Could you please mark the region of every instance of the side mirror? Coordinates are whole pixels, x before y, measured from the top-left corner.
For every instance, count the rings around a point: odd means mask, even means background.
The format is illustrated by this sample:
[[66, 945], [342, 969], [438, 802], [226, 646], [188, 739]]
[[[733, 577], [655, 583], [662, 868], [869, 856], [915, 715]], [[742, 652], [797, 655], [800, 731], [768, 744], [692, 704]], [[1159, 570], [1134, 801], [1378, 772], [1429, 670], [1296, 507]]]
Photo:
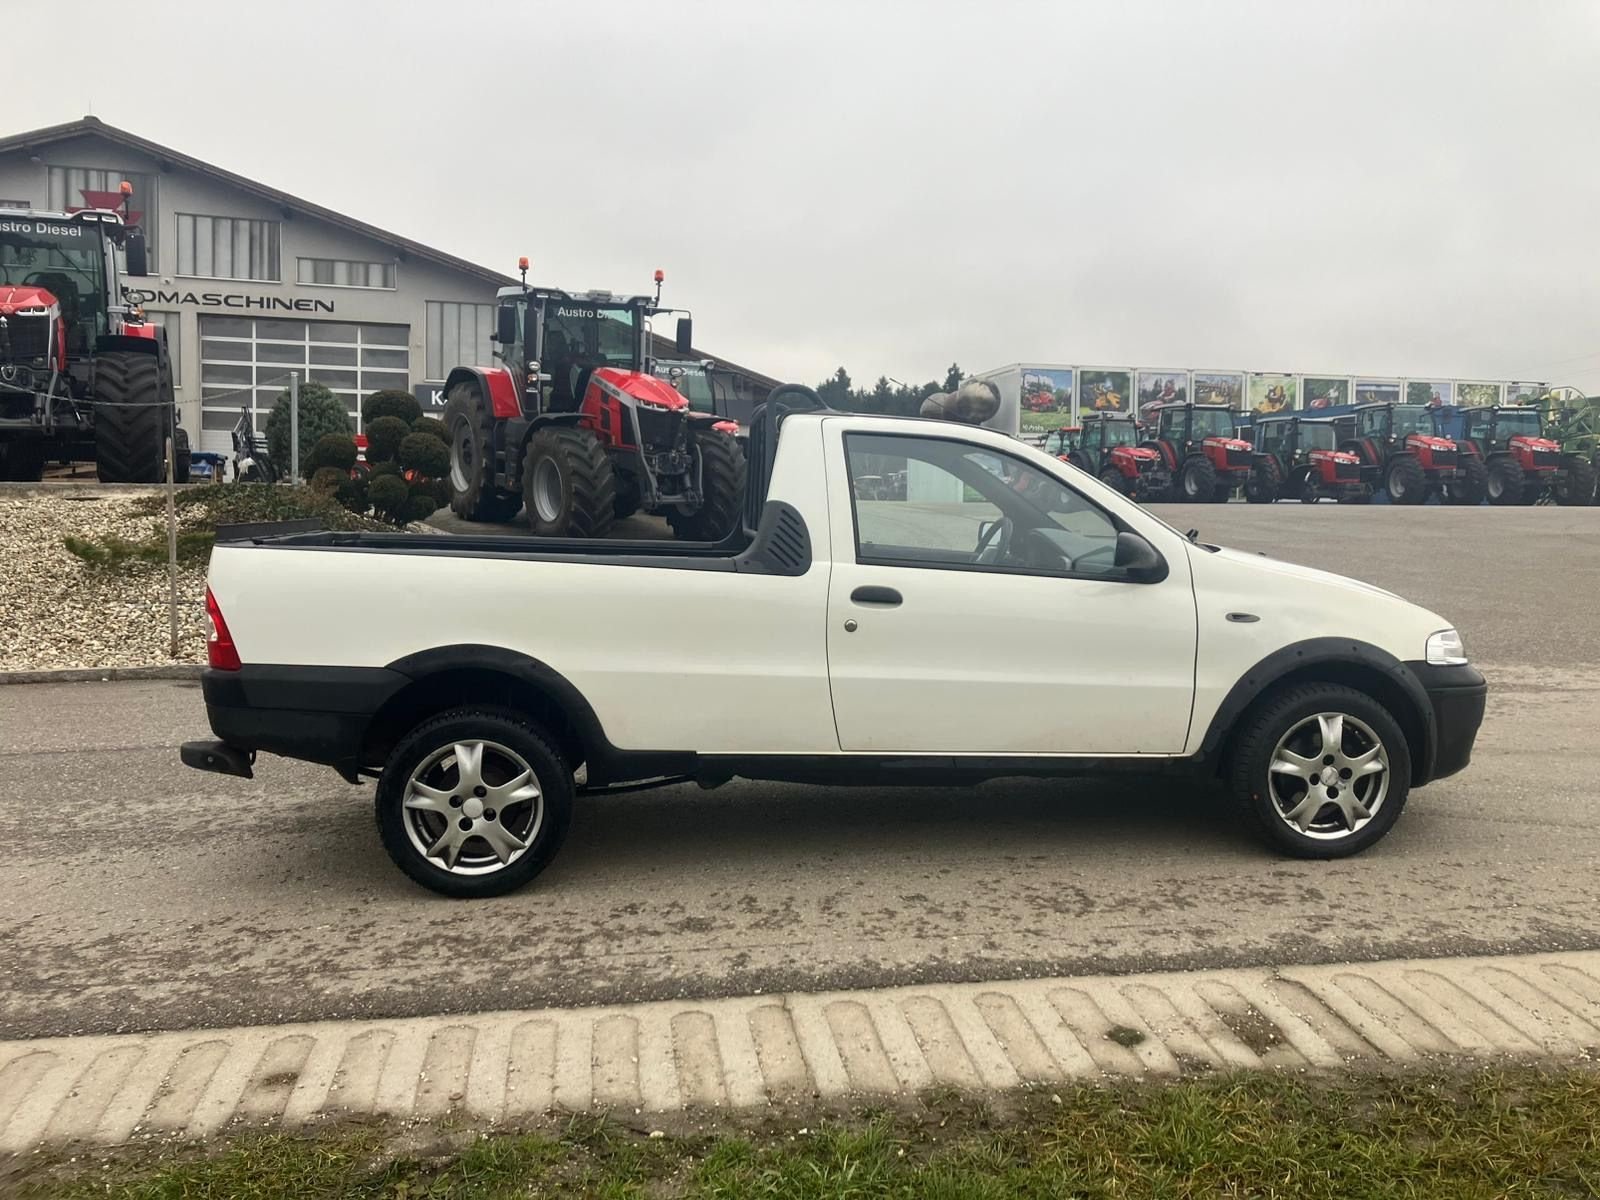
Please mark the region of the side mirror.
[[145, 277], [149, 276], [147, 247], [143, 230], [137, 227], [133, 227], [128, 230], [125, 245], [126, 274], [132, 277]]
[[692, 318], [684, 317], [677, 319], [675, 343], [677, 352], [681, 355], [690, 355], [692, 348]]
[[503, 345], [509, 345], [517, 342], [517, 311], [514, 305], [503, 305], [497, 309], [497, 324], [495, 334], [495, 340]]
[[1115, 549], [1114, 565], [1122, 569], [1126, 578], [1134, 582], [1156, 582], [1165, 577], [1166, 564], [1154, 547], [1144, 538], [1131, 530], [1118, 533]]

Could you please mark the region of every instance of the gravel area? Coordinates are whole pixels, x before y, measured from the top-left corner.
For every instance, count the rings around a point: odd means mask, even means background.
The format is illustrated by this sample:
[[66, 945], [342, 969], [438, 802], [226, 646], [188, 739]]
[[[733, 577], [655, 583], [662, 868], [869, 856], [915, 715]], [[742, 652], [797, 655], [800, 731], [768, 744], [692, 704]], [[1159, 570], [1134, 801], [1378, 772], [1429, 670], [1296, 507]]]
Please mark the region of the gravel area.
[[0, 671], [141, 666], [205, 661], [206, 630], [203, 604], [205, 573], [199, 566], [179, 570], [180, 655], [171, 658], [168, 610], [168, 575], [164, 565], [140, 566], [114, 575], [93, 570], [65, 549], [62, 539], [68, 534], [91, 537], [114, 533], [134, 539], [149, 529], [152, 518], [131, 512], [137, 497], [31, 495], [0, 497]]

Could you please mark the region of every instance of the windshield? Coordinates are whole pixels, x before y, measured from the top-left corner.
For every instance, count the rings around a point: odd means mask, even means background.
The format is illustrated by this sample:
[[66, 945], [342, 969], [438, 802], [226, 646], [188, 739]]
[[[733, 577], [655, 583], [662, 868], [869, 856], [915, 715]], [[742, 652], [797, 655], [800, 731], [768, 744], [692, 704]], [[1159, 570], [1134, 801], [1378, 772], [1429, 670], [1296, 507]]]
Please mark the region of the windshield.
[[1137, 433], [1133, 421], [1109, 421], [1104, 423], [1104, 438], [1106, 447], [1127, 446], [1135, 445], [1138, 440]]
[[1512, 411], [1501, 410], [1495, 417], [1495, 432], [1498, 439], [1507, 439], [1513, 437], [1543, 437], [1539, 411], [1532, 408]]
[[1396, 405], [1393, 410], [1393, 434], [1401, 437], [1415, 433], [1432, 435], [1434, 431], [1431, 408], [1419, 405]]
[[1234, 433], [1233, 415], [1230, 410], [1219, 408], [1206, 408], [1196, 407], [1193, 411], [1190, 438], [1196, 440], [1211, 437], [1232, 437]]
[[546, 304], [543, 360], [546, 364], [585, 367], [611, 366], [637, 369], [637, 348], [636, 313], [628, 307], [598, 305], [552, 298]]
[[24, 285], [45, 288], [60, 302], [63, 320], [69, 331], [69, 349], [80, 351], [87, 349], [105, 318], [104, 261], [100, 227], [96, 224], [36, 218], [0, 218], [0, 285]]
[[1332, 450], [1336, 448], [1335, 432], [1331, 425], [1303, 421], [1300, 426], [1300, 445], [1304, 449]]

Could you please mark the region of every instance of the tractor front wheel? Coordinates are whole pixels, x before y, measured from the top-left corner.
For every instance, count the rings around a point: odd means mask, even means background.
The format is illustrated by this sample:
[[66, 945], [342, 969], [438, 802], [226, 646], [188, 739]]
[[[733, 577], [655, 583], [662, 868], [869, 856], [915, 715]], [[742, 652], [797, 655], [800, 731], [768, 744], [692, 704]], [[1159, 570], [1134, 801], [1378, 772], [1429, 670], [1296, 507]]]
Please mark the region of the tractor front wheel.
[[1202, 455], [1194, 454], [1184, 460], [1174, 484], [1177, 500], [1196, 504], [1210, 502], [1217, 489], [1217, 473], [1213, 464]]
[[1526, 482], [1522, 468], [1508, 455], [1501, 455], [1488, 465], [1487, 496], [1490, 504], [1499, 506], [1520, 504]]
[[1595, 465], [1576, 454], [1566, 456], [1565, 471], [1552, 490], [1557, 504], [1565, 506], [1587, 506], [1595, 503], [1597, 478]]
[[1271, 503], [1277, 500], [1282, 480], [1280, 468], [1276, 459], [1269, 457], [1255, 466], [1245, 487], [1245, 497], [1249, 503]]
[[1100, 482], [1125, 496], [1132, 495], [1132, 484], [1124, 476], [1120, 470], [1113, 466], [1109, 466], [1099, 474]]
[[1488, 491], [1489, 471], [1482, 459], [1475, 455], [1465, 455], [1460, 464], [1460, 478], [1454, 479], [1444, 486], [1444, 500], [1453, 505], [1476, 506], [1482, 503]]
[[598, 439], [590, 431], [569, 427], [545, 427], [534, 434], [526, 447], [522, 477], [523, 498], [530, 527], [537, 536], [553, 537], [600, 538], [607, 535], [615, 521], [616, 479], [614, 469]]
[[165, 377], [154, 354], [139, 352], [113, 352], [94, 356], [92, 386], [97, 473], [100, 483], [159, 483], [166, 478], [166, 442], [175, 432], [175, 402], [169, 379]]
[[1409, 505], [1423, 504], [1427, 497], [1427, 480], [1420, 462], [1410, 455], [1399, 455], [1392, 459], [1385, 475], [1385, 489], [1391, 503]]
[[746, 488], [747, 466], [745, 456], [733, 435], [715, 430], [696, 433], [695, 441], [700, 454], [702, 503], [693, 513], [670, 510], [665, 518], [679, 541], [717, 542], [732, 533], [740, 519]]
[[460, 382], [450, 389], [442, 419], [450, 446], [449, 482], [451, 491], [450, 508], [465, 520], [479, 522], [502, 522], [510, 520], [522, 506], [523, 497], [516, 492], [503, 490], [495, 486], [494, 453], [491, 438], [494, 420], [476, 382]]

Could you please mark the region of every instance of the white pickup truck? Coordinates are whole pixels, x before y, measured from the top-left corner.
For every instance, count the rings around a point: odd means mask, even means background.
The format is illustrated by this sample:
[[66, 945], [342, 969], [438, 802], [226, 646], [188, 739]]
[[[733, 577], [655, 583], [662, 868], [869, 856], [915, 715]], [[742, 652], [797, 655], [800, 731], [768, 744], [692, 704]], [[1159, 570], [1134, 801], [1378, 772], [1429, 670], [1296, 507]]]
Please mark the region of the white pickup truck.
[[1179, 532], [1094, 478], [995, 431], [944, 422], [825, 411], [807, 388], [781, 388], [752, 424], [744, 527], [719, 545], [237, 529], [213, 551], [207, 599], [213, 630], [203, 689], [214, 740], [186, 743], [182, 760], [201, 769], [249, 777], [258, 751], [330, 765], [351, 782], [375, 776], [377, 821], [386, 851], [414, 881], [451, 896], [497, 895], [526, 883], [551, 861], [567, 831], [576, 795], [690, 780], [710, 788], [736, 777], [871, 785], [962, 784], [1001, 776], [1063, 776], [1131, 769], [1182, 773], [1198, 792], [1221, 781], [1256, 831], [1280, 852], [1323, 859], [1354, 853], [1378, 841], [1397, 820], [1410, 789], [1466, 767], [1488, 690], [1447, 620], [1373, 586], [1262, 556], [1221, 549]]

